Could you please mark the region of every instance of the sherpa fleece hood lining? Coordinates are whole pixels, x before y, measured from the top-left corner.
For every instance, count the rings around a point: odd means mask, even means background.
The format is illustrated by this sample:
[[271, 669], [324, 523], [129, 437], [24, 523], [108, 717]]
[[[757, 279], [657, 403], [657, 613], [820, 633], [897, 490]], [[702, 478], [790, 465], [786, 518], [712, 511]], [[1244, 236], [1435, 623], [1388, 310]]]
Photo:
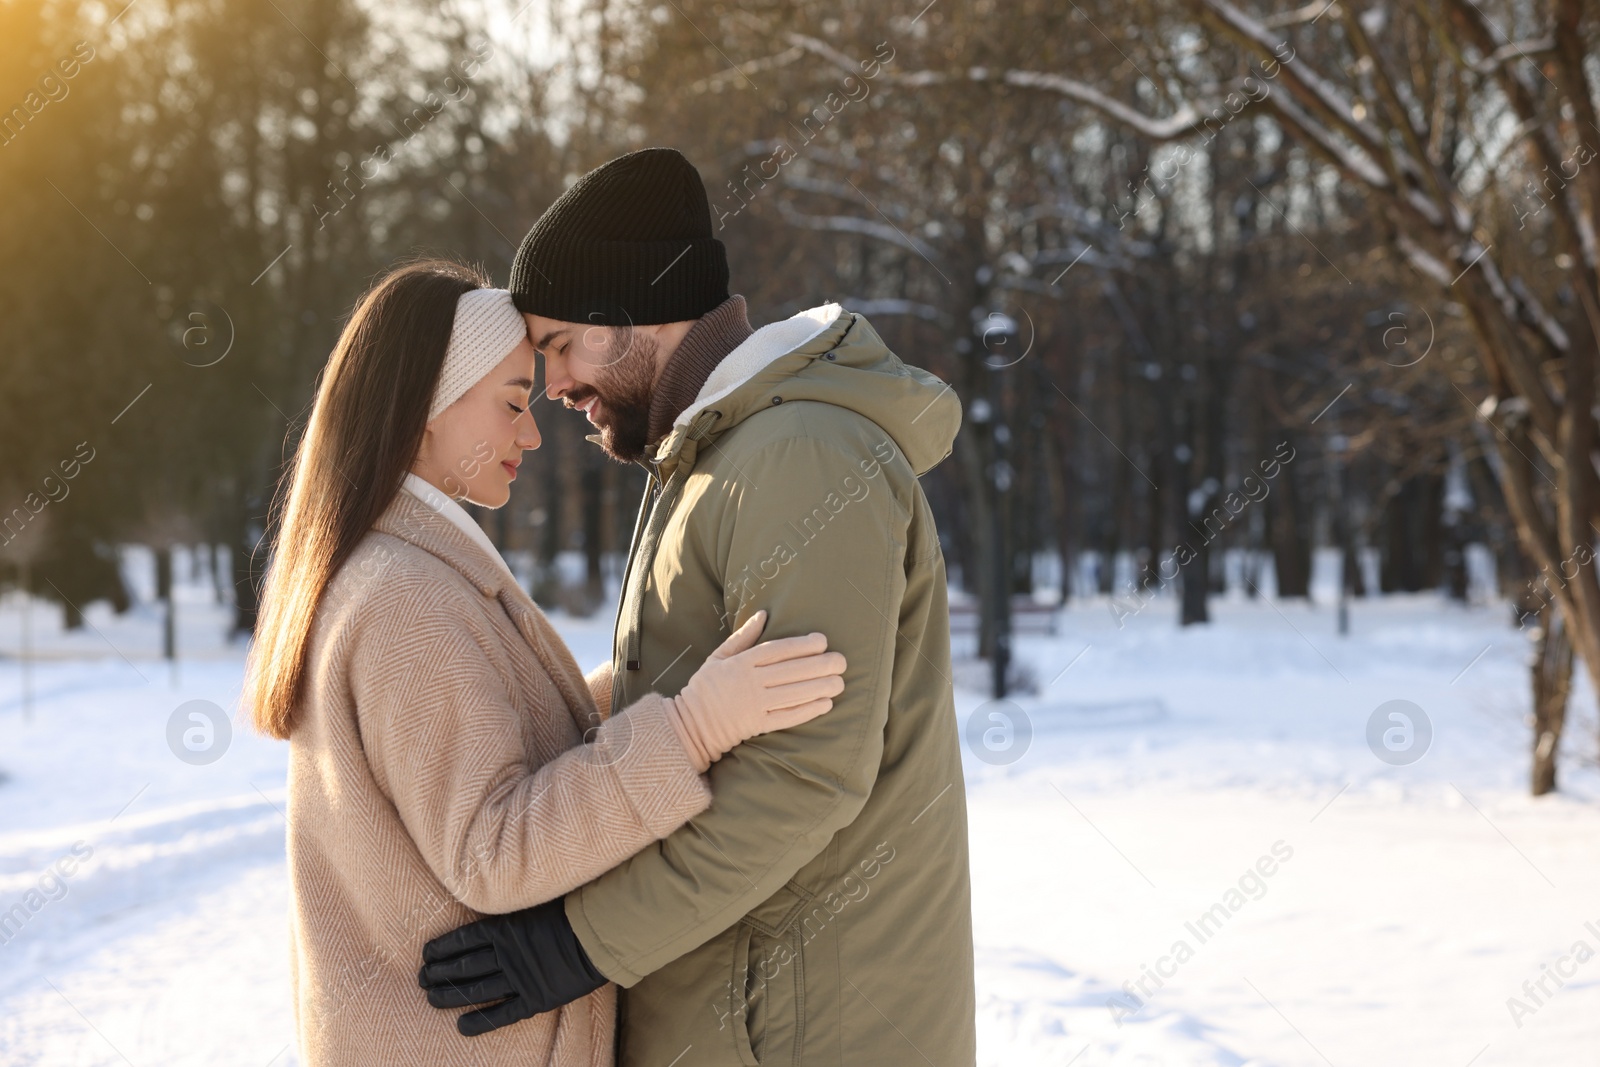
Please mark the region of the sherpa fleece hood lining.
[[840, 304], [829, 303], [800, 312], [788, 319], [761, 327], [725, 357], [711, 373], [693, 403], [676, 417], [674, 427], [687, 426], [700, 412], [733, 392], [774, 362], [804, 346], [835, 324], [844, 311]]

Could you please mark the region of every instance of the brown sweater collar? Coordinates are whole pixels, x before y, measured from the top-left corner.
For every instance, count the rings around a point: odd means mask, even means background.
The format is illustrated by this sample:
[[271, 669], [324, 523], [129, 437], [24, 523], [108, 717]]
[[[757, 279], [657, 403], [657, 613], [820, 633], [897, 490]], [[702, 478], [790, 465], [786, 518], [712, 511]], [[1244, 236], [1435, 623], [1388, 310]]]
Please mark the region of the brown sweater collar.
[[748, 320], [746, 301], [741, 295], [733, 295], [697, 321], [670, 356], [654, 388], [649, 418], [649, 443], [651, 448], [670, 433], [675, 419], [694, 402], [709, 375], [725, 357], [752, 335], [754, 331]]

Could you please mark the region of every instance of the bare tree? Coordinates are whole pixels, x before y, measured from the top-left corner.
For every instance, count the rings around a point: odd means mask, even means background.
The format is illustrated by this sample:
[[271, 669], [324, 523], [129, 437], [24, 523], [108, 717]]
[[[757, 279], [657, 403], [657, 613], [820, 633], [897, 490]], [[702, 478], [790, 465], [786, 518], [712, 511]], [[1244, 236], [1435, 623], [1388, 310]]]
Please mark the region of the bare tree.
[[[1596, 89], [1584, 59], [1595, 51], [1596, 25], [1580, 0], [1528, 5], [1429, 0], [1415, 5], [1319, 3], [1282, 15], [1255, 14], [1224, 0], [1183, 0], [1150, 5], [1141, 41], [1126, 43], [1159, 72], [1143, 96], [1168, 108], [1160, 117], [1070, 76], [1017, 66], [895, 72], [891, 77], [904, 86], [965, 82], [1051, 93], [1081, 105], [1156, 142], [1209, 138], [1245, 108], [1254, 105], [1363, 198], [1385, 227], [1387, 244], [1446, 300], [1463, 308], [1477, 338], [1476, 354], [1489, 396], [1469, 401], [1494, 431], [1495, 471], [1521, 540], [1562, 618], [1576, 652], [1600, 691], [1600, 586], [1593, 569], [1592, 532], [1600, 515], [1596, 466], [1595, 365], [1600, 326], [1600, 276], [1594, 220], [1600, 212], [1600, 167], [1588, 166], [1597, 154]], [[1509, 199], [1496, 179], [1504, 173], [1525, 183], [1521, 202]], [[1195, 55], [1212, 47], [1220, 54], [1202, 64]], [[1216, 84], [1232, 75], [1231, 92]]]

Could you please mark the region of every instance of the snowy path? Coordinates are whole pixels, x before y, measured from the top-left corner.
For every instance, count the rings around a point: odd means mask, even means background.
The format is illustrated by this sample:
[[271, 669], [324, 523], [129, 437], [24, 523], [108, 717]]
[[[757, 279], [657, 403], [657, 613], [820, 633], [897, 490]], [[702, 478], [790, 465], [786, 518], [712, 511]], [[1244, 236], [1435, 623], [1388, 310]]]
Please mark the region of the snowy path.
[[[1216, 626], [1179, 633], [1160, 602], [1118, 630], [1104, 605], [1075, 605], [1056, 638], [1022, 638], [1019, 653], [1045, 682], [1072, 664], [1041, 696], [1016, 701], [1033, 726], [1025, 753], [1007, 765], [969, 759], [982, 1062], [988, 1064], [1333, 1067], [1433, 1064], [1449, 1067], [1591, 1063], [1600, 1033], [1600, 957], [1582, 964], [1516, 1025], [1505, 1003], [1583, 940], [1599, 951], [1600, 847], [1600, 777], [1594, 772], [1595, 712], [1586, 690], [1576, 699], [1561, 797], [1526, 799], [1524, 647], [1499, 610], [1447, 608], [1428, 598], [1357, 605], [1353, 636], [1337, 638], [1327, 609], [1222, 603]], [[240, 654], [212, 645], [205, 661], [186, 663], [177, 689], [148, 657], [147, 620], [90, 618], [129, 658], [54, 662], [36, 669], [37, 708], [30, 724], [19, 713], [16, 664], [0, 661], [0, 912], [22, 901], [28, 919], [0, 948], [0, 1064], [283, 1067], [293, 1063], [284, 947], [283, 748], [236, 730], [225, 757], [200, 767], [175, 759], [164, 733], [174, 707], [196, 698], [230, 707], [238, 691]], [[1432, 749], [1412, 766], [1384, 765], [1365, 744], [1367, 716], [1389, 699], [1414, 700], [1433, 721]], [[603, 656], [604, 622], [562, 622], [584, 664]], [[957, 695], [962, 724], [985, 700], [965, 690]], [[67, 857], [74, 869], [62, 880], [40, 874]], [[1125, 1005], [1120, 1027], [1106, 1004], [1115, 995]], [[1216, 906], [1202, 940], [1190, 927]]]
[[[1043, 668], [1091, 649], [1042, 699], [1025, 702], [1036, 732], [1026, 756], [1005, 770], [969, 766], [982, 1009], [990, 1061], [1098, 1064], [1473, 1065], [1589, 1063], [1600, 1031], [1600, 959], [1585, 966], [1518, 1028], [1505, 1004], [1581, 939], [1600, 951], [1600, 877], [1600, 820], [1594, 771], [1577, 766], [1595, 745], [1593, 703], [1585, 692], [1575, 702], [1563, 797], [1526, 798], [1524, 646], [1499, 611], [1463, 611], [1403, 600], [1357, 611], [1356, 636], [1340, 640], [1326, 609], [1223, 606], [1221, 625], [1179, 634], [1167, 616], [1120, 632], [1089, 610], [1068, 614], [1063, 637], [1025, 650]], [[1412, 766], [1391, 767], [1374, 758], [1365, 743], [1365, 722], [1377, 705], [1396, 698], [1414, 701], [1433, 719], [1433, 749]], [[1118, 1027], [1106, 1002], [1141, 977], [1152, 996]], [[1225, 925], [1190, 929], [1243, 878], [1247, 885]], [[1146, 726], [1082, 726], [1120, 703]], [[1293, 853], [1269, 878], [1247, 873], [1280, 842]], [[1170, 978], [1147, 977], [1164, 956]], [[1178, 964], [1177, 941], [1185, 941], [1194, 956]]]

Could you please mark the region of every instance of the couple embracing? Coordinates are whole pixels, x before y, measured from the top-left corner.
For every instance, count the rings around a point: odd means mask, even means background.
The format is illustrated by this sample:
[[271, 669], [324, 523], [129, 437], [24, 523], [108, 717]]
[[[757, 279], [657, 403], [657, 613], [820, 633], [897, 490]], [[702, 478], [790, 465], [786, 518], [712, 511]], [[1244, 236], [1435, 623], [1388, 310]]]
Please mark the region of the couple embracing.
[[[951, 690], [945, 572], [933, 519], [917, 478], [948, 455], [961, 413], [949, 387], [892, 355], [865, 319], [830, 303], [753, 330], [742, 297], [728, 294], [728, 269], [698, 172], [676, 151], [649, 148], [614, 160], [578, 180], [536, 223], [516, 254], [508, 292], [458, 263], [419, 261], [390, 272], [359, 301], [329, 360], [280, 505], [279, 530], [243, 698], [259, 729], [290, 741], [288, 852], [297, 1043], [302, 1066], [387, 1065], [966, 1065], [975, 1060], [973, 968], [964, 789]], [[525, 453], [541, 443], [532, 411], [536, 356], [543, 356], [545, 393], [587, 414], [602, 449], [648, 470], [649, 482], [628, 556], [611, 660], [587, 675], [460, 502], [504, 506]]]

